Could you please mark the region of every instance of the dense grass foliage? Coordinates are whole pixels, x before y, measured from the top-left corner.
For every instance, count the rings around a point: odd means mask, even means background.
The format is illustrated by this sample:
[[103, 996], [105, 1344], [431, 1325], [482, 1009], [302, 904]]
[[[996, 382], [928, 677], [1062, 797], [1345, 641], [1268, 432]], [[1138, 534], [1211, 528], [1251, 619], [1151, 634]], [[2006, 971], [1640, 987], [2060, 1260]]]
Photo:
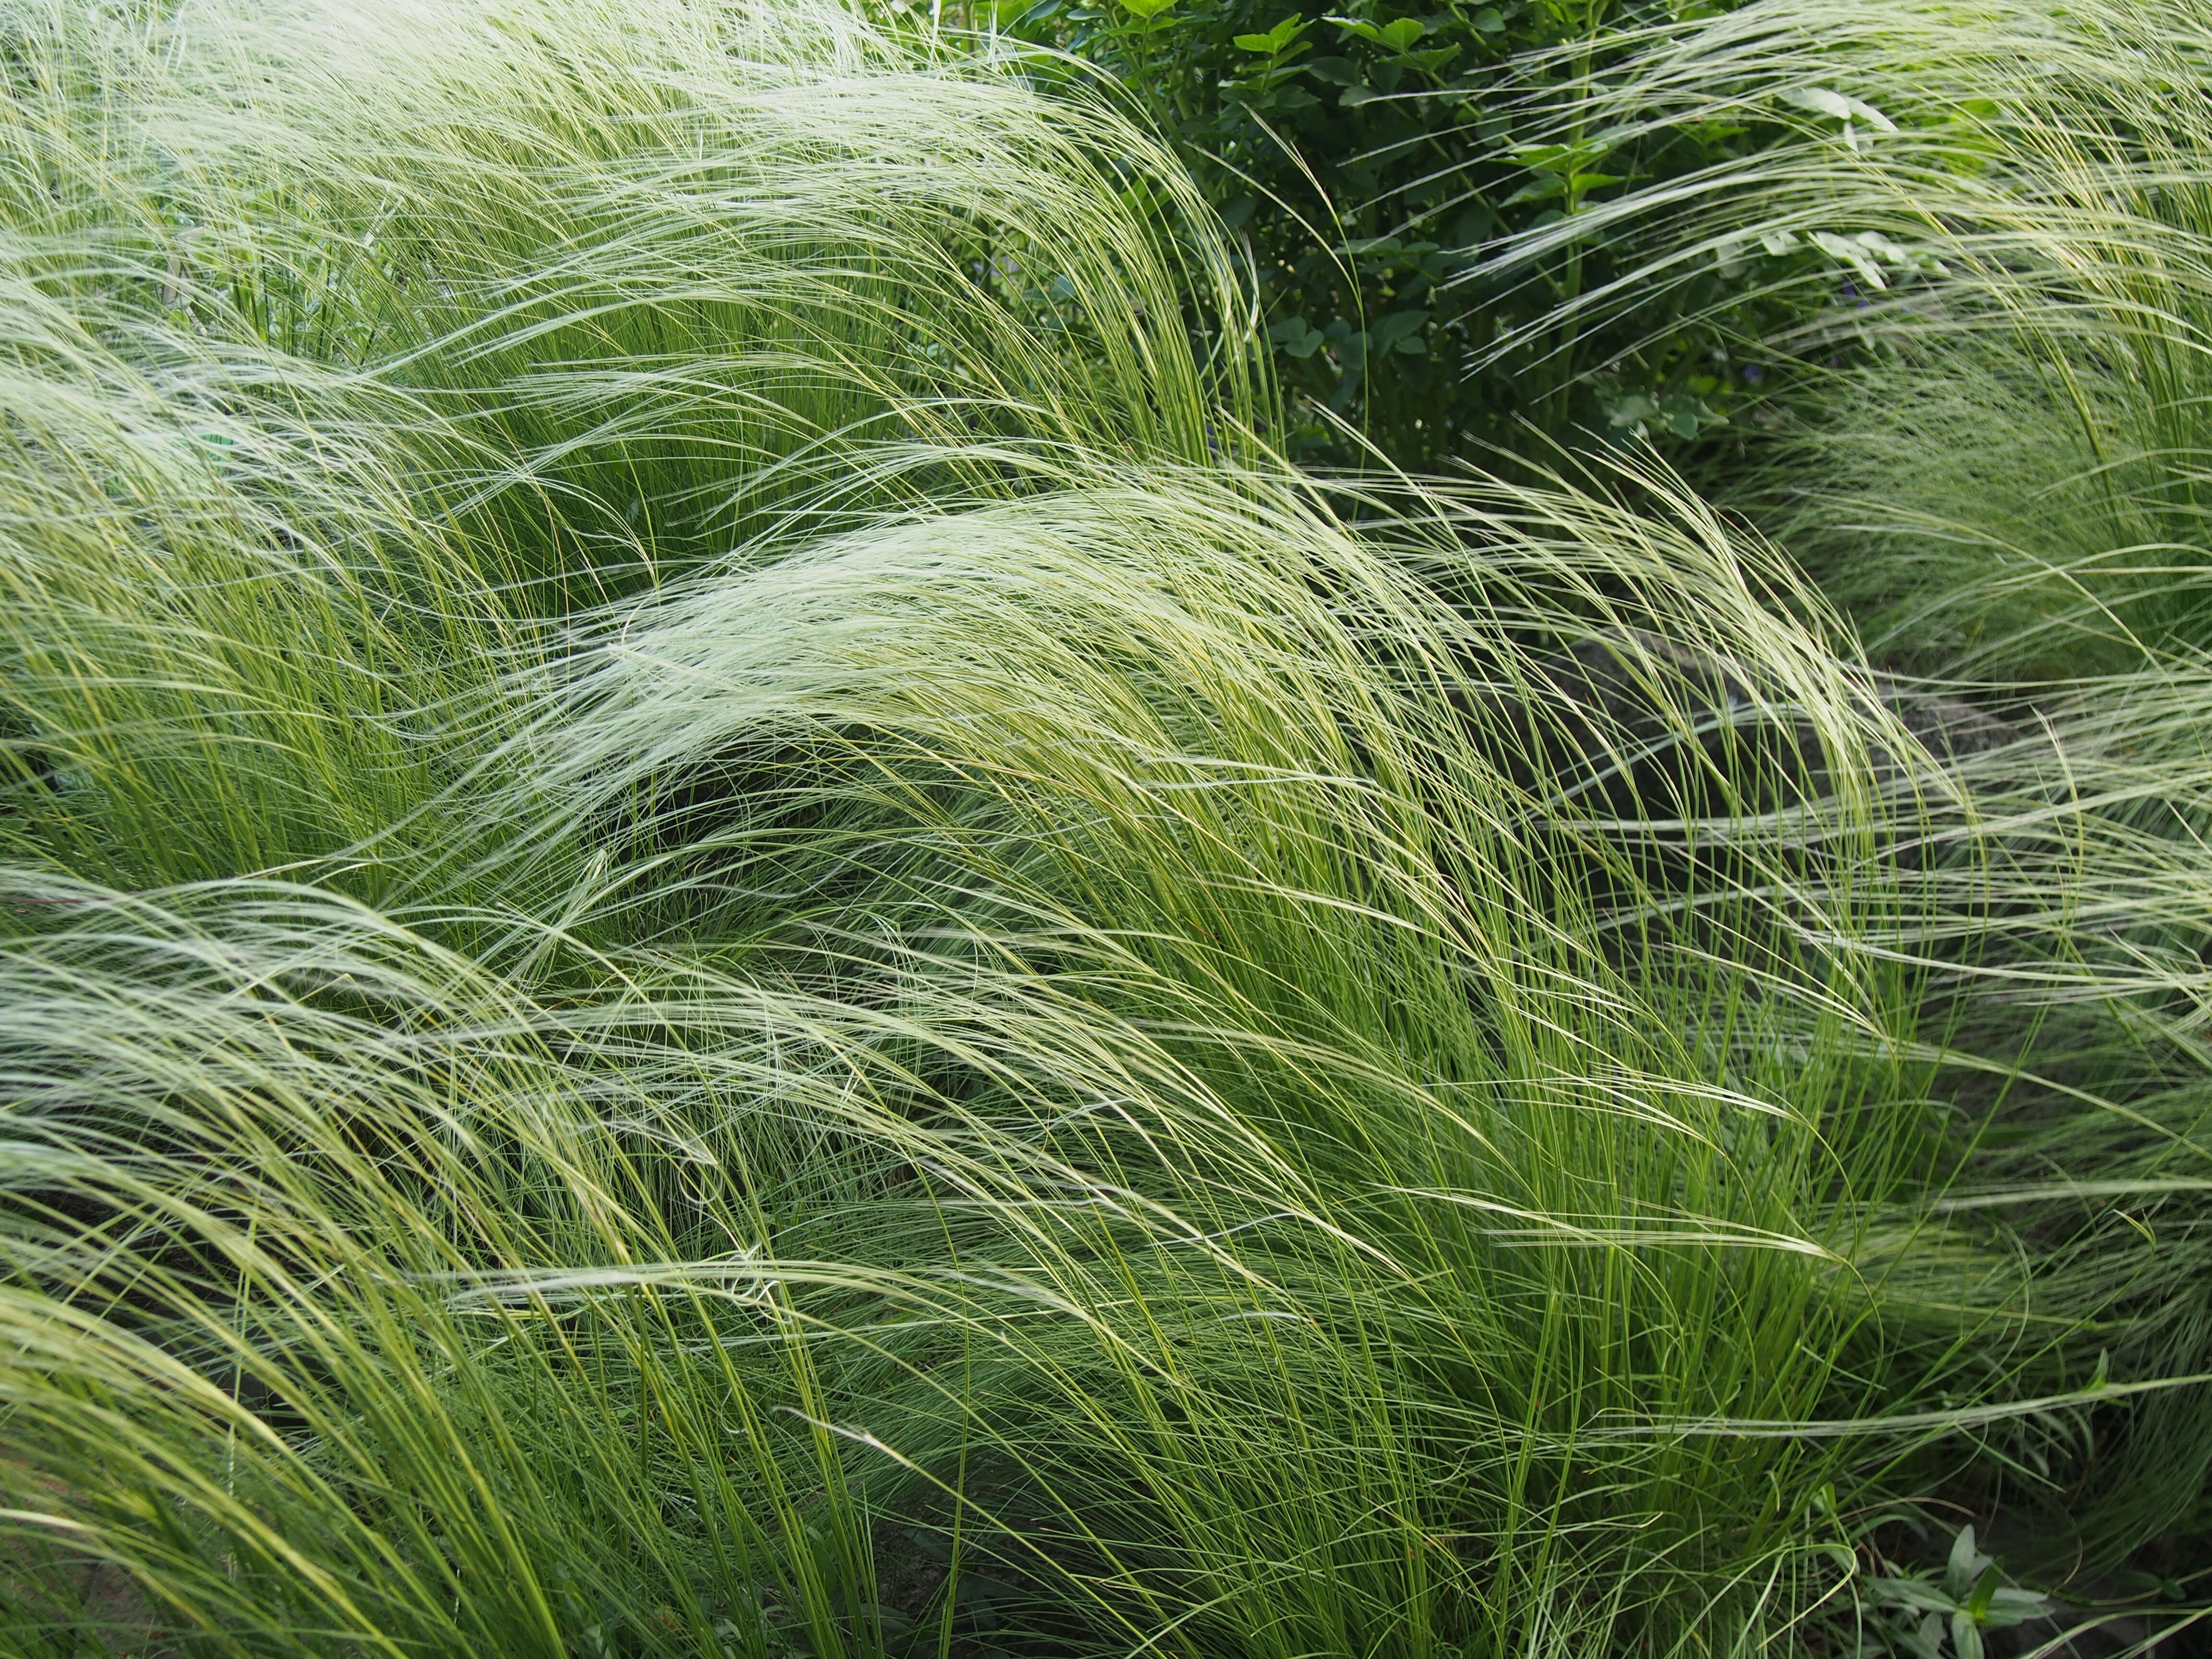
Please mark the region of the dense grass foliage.
[[1789, 441], [1768, 465], [1723, 487], [1773, 527], [1868, 623], [1870, 647], [1892, 659], [2004, 680], [2130, 670], [2207, 642], [2203, 562], [2211, 122], [2198, 89], [2212, 36], [2201, 9], [2180, 5], [1948, 9], [1887, 3], [1871, 6], [1754, 5], [1699, 26], [1651, 31], [1597, 108], [1560, 107], [1555, 121], [1616, 120], [1632, 132], [1792, 116], [1798, 142], [1594, 206], [1582, 223], [1540, 228], [1500, 264], [1540, 257], [1547, 244], [1595, 239], [1617, 250], [1620, 279], [1580, 301], [1592, 318], [1644, 315], [1655, 289], [1703, 293], [1718, 270], [1753, 270], [1813, 301], [1802, 325], [1776, 343], [1815, 362], [1853, 361], [1796, 410]]
[[[1171, 153], [1099, 99], [1039, 94], [1005, 57], [930, 55], [825, 0], [172, 4], [4, 9], [6, 423], [0, 435], [0, 1650], [14, 1655], [1678, 1655], [1848, 1648], [1912, 1516], [2011, 1516], [2010, 1572], [2039, 1585], [2117, 1562], [2188, 1520], [2212, 1459], [2206, 676], [2184, 626], [1984, 708], [1869, 665], [1850, 617], [1773, 542], [1648, 459], [1570, 462], [1513, 483], [1315, 484], [1268, 448], [1284, 422], [1249, 272]], [[2058, 219], [2017, 258], [1958, 228], [1957, 329], [1913, 335], [1893, 369], [1928, 387], [1942, 352], [1995, 376], [2063, 338], [2132, 393], [2118, 341], [2166, 335], [2062, 258]], [[1864, 392], [1804, 431], [1846, 497], [1891, 479], [1924, 527], [1936, 475], [1877, 465]], [[1790, 52], [1789, 20], [1751, 8], [1702, 34], [1654, 36], [1644, 72]], [[1976, 130], [1993, 205], [2049, 176], [2021, 118]], [[1825, 559], [1861, 530], [1826, 504], [1771, 521]], [[1869, 161], [1850, 187], [1905, 202], [1925, 182]], [[1946, 62], [1936, 24], [1882, 75]], [[1813, 165], [1714, 194], [1821, 187]]]

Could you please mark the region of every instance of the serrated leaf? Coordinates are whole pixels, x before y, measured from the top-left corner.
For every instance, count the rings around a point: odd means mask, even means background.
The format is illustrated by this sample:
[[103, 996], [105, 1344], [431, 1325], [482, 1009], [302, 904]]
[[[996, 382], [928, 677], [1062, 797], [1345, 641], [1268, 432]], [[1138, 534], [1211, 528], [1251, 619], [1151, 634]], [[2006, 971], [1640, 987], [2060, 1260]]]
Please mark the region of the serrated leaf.
[[1140, 21], [1150, 21], [1176, 3], [1178, 0], [1119, 0], [1123, 8]]

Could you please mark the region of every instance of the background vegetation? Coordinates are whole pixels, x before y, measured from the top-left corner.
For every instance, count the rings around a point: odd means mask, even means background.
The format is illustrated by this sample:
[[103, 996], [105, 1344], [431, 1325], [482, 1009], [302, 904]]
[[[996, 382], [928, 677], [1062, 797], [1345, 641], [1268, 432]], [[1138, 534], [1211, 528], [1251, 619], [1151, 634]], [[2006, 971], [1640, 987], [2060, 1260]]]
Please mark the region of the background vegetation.
[[[1785, 131], [1774, 109], [1734, 110], [1729, 118], [1639, 125], [1602, 100], [1644, 32], [1676, 18], [1676, 5], [1510, 0], [1397, 13], [1366, 0], [1322, 15], [1283, 11], [1269, 0], [1053, 1], [959, 7], [933, 15], [1074, 56], [1107, 73], [1146, 118], [1173, 138], [1252, 264], [1278, 374], [1292, 399], [1287, 450], [1309, 465], [1364, 464], [1365, 441], [1409, 471], [1434, 471], [1465, 457], [1524, 449], [1530, 429], [1558, 441], [1577, 432], [1713, 441], [1790, 361], [1762, 345], [1803, 303], [1774, 297], [1755, 264], [1709, 270], [1689, 289], [1651, 292], [1626, 319], [1575, 312], [1575, 301], [1622, 275], [1606, 240], [1583, 237], [1505, 268], [1486, 254], [1502, 239], [1576, 220], [1595, 204], [1764, 151]], [[1039, 58], [1026, 66], [1041, 85], [1063, 83], [1070, 67]]]
[[1285, 21], [1227, 5], [864, 16], [832, 0], [23, 3], [0, 10], [0, 1650], [13, 1655], [1709, 1655], [2185, 1650], [2202, 1632], [2212, 1407], [2207, 613], [2203, 593], [2208, 25], [2190, 7], [1751, 3], [1713, 15], [1486, 9]]

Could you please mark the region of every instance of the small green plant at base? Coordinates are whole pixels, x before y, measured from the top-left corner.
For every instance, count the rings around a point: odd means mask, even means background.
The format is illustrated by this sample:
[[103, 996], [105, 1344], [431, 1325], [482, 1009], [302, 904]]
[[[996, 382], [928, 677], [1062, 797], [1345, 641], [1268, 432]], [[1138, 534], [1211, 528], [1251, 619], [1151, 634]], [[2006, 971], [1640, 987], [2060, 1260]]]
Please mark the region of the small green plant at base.
[[1942, 1571], [1873, 1577], [1863, 1582], [1864, 1599], [1875, 1612], [1865, 1632], [1875, 1639], [1870, 1651], [1926, 1659], [1984, 1659], [1984, 1631], [2013, 1626], [2051, 1613], [2053, 1603], [2044, 1595], [2005, 1584], [2001, 1568], [1992, 1558], [1978, 1551], [1974, 1526], [1967, 1523], [1956, 1534]]

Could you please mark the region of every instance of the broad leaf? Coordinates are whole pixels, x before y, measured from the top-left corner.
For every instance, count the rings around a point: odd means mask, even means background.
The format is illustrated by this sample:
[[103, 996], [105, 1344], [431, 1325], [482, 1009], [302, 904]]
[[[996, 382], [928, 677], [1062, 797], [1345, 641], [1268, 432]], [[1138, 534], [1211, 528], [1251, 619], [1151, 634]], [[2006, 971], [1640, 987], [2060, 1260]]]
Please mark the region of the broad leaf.
[[1294, 42], [1310, 25], [1297, 13], [1279, 21], [1268, 33], [1241, 34], [1234, 37], [1233, 44], [1243, 50], [1270, 55], [1279, 53]]
[[1962, 1527], [1955, 1537], [1948, 1559], [1945, 1571], [1944, 1589], [1955, 1602], [1963, 1605], [1974, 1590], [1977, 1582], [1991, 1563], [1977, 1551], [1975, 1529], [1971, 1523]]
[[2033, 1591], [2010, 1588], [1997, 1589], [1980, 1621], [1987, 1628], [2005, 1628], [2034, 1619], [2048, 1616], [2052, 1612], [2052, 1604], [2048, 1597]]
[[1426, 33], [1427, 26], [1418, 18], [1401, 18], [1382, 26], [1360, 20], [1331, 15], [1327, 21], [1350, 33], [1393, 52], [1402, 53], [1407, 51]]

